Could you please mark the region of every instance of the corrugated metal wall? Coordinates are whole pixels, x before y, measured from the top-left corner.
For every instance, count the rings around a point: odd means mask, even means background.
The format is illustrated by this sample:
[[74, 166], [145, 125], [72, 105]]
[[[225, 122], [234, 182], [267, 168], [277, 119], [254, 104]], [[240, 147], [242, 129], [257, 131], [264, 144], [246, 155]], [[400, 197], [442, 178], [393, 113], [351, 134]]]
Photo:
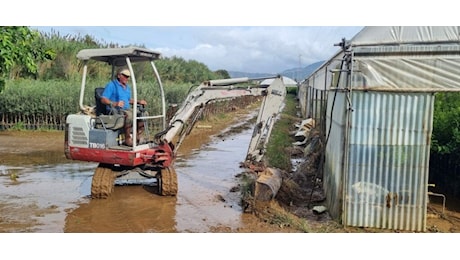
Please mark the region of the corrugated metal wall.
[[[410, 93], [368, 92], [354, 91], [352, 95], [352, 103], [354, 110], [350, 113], [348, 135], [349, 139], [345, 141], [345, 164], [343, 203], [343, 225], [418, 231], [425, 231], [426, 219], [427, 190], [429, 169], [429, 157], [434, 95], [428, 93]], [[334, 129], [340, 125], [333, 125], [332, 135], [342, 135], [344, 130]], [[343, 100], [345, 95], [340, 95]]]
[[[424, 231], [426, 227], [427, 190], [429, 170], [429, 161], [434, 95], [430, 93], [406, 93], [353, 91], [351, 98], [352, 112], [347, 113], [349, 106], [347, 92], [330, 90], [327, 97], [328, 106], [325, 115], [325, 133], [327, 140], [323, 180], [323, 186], [326, 196], [326, 204], [331, 215], [345, 225], [416, 231]], [[306, 107], [312, 107], [317, 101], [311, 93], [318, 90], [304, 89]]]

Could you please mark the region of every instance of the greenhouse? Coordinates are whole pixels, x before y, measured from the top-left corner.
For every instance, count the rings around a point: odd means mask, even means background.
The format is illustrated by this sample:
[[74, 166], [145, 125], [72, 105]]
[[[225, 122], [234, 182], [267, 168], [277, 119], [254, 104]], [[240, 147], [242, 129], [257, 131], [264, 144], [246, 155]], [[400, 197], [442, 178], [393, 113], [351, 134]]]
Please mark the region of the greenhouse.
[[350, 40], [344, 39], [336, 45], [340, 50], [303, 81], [299, 88], [299, 98], [303, 116], [309, 118], [314, 118], [323, 134], [325, 146], [322, 169], [323, 185], [330, 214], [344, 225], [353, 226], [415, 231], [425, 231], [427, 214], [429, 169], [431, 137], [433, 125], [433, 106], [436, 92], [460, 92], [460, 27], [428, 27], [380, 26], [378, 27], [366, 27]]

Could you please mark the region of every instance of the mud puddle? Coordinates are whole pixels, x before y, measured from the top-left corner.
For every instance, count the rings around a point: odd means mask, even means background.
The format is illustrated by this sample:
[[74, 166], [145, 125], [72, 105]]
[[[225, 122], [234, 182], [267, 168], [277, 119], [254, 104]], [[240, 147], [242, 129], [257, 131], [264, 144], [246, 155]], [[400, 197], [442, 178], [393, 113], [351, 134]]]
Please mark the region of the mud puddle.
[[83, 197], [90, 193], [91, 180], [94, 164], [84, 163], [65, 163], [67, 164], [49, 165], [40, 165], [38, 166], [28, 165], [21, 167], [0, 165], [0, 212], [2, 212], [0, 219], [0, 232], [63, 232], [63, 229], [67, 210], [77, 207], [76, 204], [80, 202]]

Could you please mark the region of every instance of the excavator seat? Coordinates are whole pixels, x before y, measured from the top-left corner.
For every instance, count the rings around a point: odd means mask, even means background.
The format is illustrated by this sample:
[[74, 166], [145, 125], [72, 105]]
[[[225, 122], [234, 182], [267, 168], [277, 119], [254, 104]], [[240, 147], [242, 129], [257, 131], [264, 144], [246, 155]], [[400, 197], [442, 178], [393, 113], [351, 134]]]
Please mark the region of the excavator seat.
[[107, 112], [106, 105], [101, 102], [101, 99], [104, 88], [100, 87], [95, 89], [96, 112], [95, 127], [99, 129], [107, 129], [116, 130], [121, 129], [124, 125], [124, 114], [113, 113], [112, 111]]
[[107, 112], [106, 105], [101, 102], [102, 92], [103, 94], [104, 88], [102, 87], [98, 87], [100, 88], [95, 88], [95, 92], [96, 110], [96, 115], [98, 116], [102, 114], [107, 114]]

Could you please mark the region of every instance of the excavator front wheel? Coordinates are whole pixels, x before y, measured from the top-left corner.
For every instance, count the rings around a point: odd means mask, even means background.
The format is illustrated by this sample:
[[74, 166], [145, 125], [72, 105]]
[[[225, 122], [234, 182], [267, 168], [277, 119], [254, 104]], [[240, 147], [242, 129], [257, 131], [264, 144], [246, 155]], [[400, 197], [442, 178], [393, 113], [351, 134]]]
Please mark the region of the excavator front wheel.
[[164, 196], [173, 196], [177, 195], [178, 187], [177, 175], [173, 167], [166, 167], [168, 168], [161, 169], [160, 174], [158, 181], [159, 193]]
[[103, 164], [99, 164], [95, 171], [92, 179], [91, 194], [92, 198], [104, 199], [110, 196], [114, 189], [114, 185], [116, 177], [116, 173], [112, 171], [112, 169], [110, 165]]

